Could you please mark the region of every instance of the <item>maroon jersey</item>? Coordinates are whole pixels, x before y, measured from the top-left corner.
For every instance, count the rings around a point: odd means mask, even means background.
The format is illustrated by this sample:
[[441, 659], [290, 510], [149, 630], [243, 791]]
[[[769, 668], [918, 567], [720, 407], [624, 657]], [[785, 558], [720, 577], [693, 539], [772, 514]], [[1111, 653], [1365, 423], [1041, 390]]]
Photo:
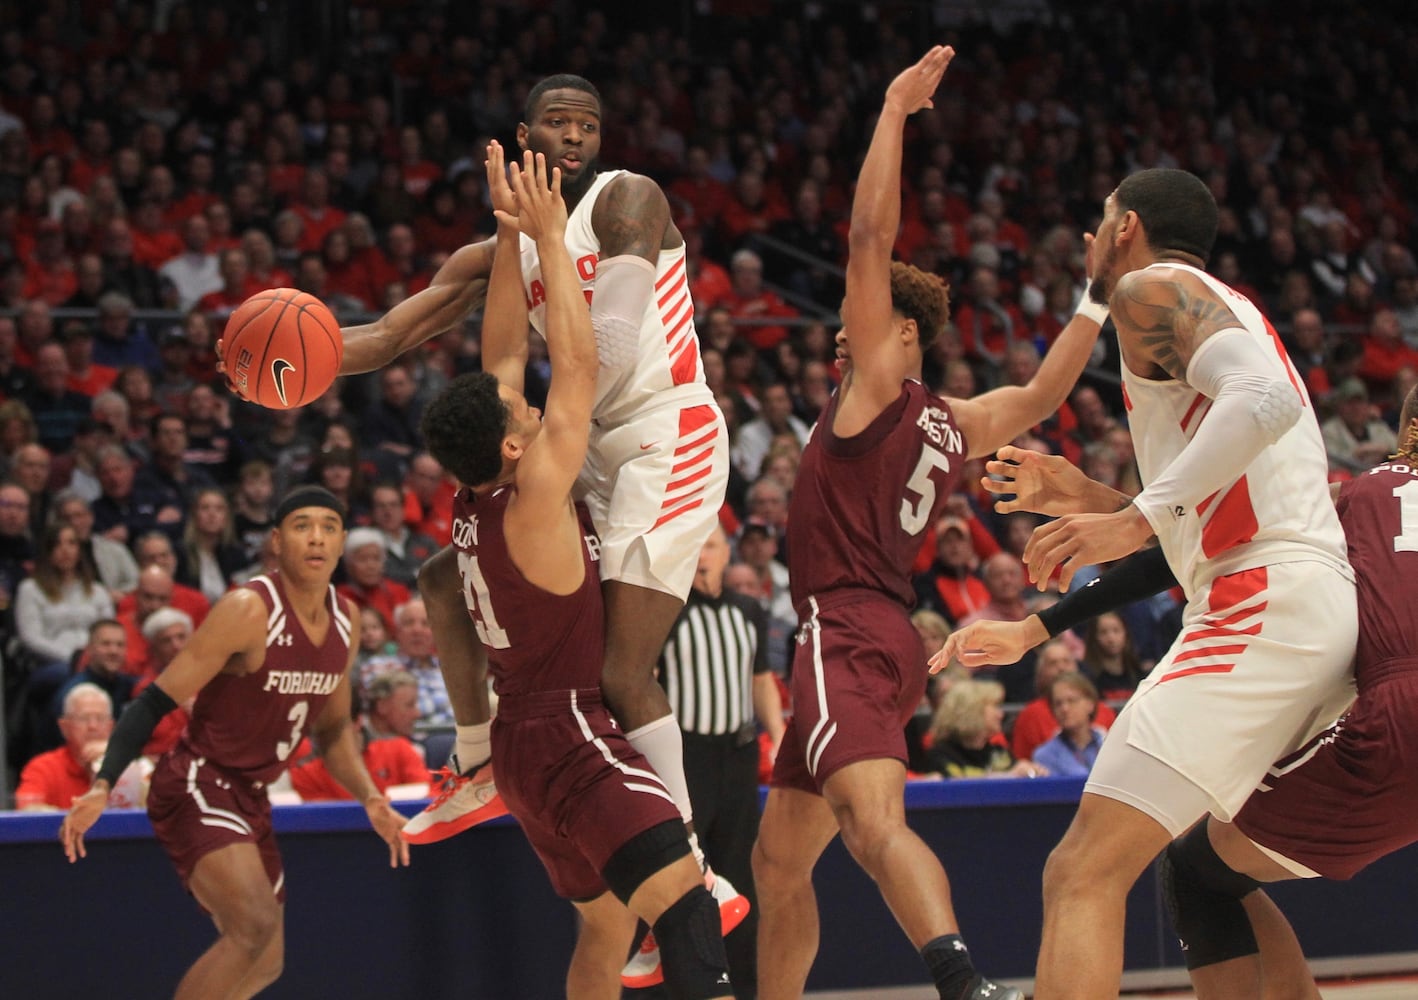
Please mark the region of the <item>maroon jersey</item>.
[[1411, 588], [1418, 577], [1418, 468], [1396, 461], [1381, 465], [1343, 485], [1336, 507], [1347, 538], [1348, 558], [1356, 573], [1359, 620], [1359, 636], [1355, 663], [1357, 684], [1364, 685], [1364, 668], [1397, 658], [1412, 658], [1418, 650], [1418, 618], [1415, 614]]
[[504, 524], [507, 505], [516, 491], [508, 484], [480, 497], [465, 489], [455, 496], [452, 534], [467, 607], [488, 655], [489, 665], [499, 697], [576, 688], [599, 688], [603, 661], [604, 639], [603, 605], [598, 568], [599, 541], [585, 507], [576, 505], [583, 536], [582, 555], [585, 571], [582, 585], [570, 595], [554, 595], [527, 581], [514, 565], [508, 551]]
[[840, 438], [831, 431], [839, 396], [834, 395], [825, 408], [804, 450], [791, 500], [787, 530], [792, 601], [800, 608], [807, 598], [841, 588], [868, 588], [886, 593], [908, 608], [915, 603], [909, 571], [920, 546], [922, 532], [936, 520], [959, 479], [968, 452], [964, 435], [954, 422], [949, 405], [915, 380], [906, 380], [900, 395], [864, 431], [850, 438]]
[[324, 641], [316, 647], [293, 612], [289, 612], [279, 572], [254, 578], [242, 586], [259, 594], [268, 611], [265, 659], [260, 669], [247, 675], [220, 673], [201, 690], [178, 748], [253, 782], [268, 783], [285, 771], [310, 722], [318, 716], [325, 702], [346, 674], [351, 638], [351, 623], [332, 586], [328, 590], [328, 606], [331, 619]]

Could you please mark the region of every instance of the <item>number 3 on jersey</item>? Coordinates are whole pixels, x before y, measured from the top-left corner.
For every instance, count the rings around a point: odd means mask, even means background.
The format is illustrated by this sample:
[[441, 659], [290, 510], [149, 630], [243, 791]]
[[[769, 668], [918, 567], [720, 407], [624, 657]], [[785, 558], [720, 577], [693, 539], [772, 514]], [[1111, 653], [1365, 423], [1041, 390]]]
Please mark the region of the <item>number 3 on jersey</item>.
[[509, 649], [510, 643], [506, 631], [500, 627], [491, 604], [491, 598], [476, 557], [460, 550], [457, 554], [458, 569], [463, 582], [465, 603], [473, 617], [477, 633], [484, 645], [494, 649]]
[[936, 482], [931, 476], [932, 469], [939, 469], [947, 473], [950, 468], [950, 458], [931, 446], [923, 446], [919, 460], [906, 486], [907, 496], [903, 499], [900, 511], [900, 524], [908, 535], [916, 535], [924, 528], [934, 508], [937, 494]]

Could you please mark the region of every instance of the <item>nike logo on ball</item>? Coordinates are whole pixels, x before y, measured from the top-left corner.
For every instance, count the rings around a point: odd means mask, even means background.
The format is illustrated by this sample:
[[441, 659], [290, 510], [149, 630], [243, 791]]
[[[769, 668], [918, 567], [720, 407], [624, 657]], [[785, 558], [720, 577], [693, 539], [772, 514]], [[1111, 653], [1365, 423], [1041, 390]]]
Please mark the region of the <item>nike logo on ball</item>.
[[289, 406], [284, 384], [284, 377], [287, 371], [295, 370], [294, 365], [284, 359], [278, 358], [272, 362], [271, 371], [277, 393], [283, 406]]

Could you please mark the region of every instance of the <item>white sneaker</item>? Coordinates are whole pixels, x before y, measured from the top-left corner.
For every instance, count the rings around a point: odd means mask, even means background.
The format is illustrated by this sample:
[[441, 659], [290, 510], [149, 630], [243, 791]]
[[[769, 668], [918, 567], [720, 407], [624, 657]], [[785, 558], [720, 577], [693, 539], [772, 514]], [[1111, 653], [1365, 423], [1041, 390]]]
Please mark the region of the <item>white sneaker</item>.
[[661, 984], [664, 979], [659, 949], [652, 930], [647, 932], [638, 951], [623, 968], [621, 975], [622, 986], [628, 989], [644, 989]]
[[496, 790], [491, 761], [469, 774], [459, 774], [456, 755], [449, 758], [452, 766], [441, 769], [434, 778], [442, 783], [440, 793], [425, 809], [406, 824], [401, 832], [403, 839], [412, 844], [428, 844], [449, 838], [471, 827], [507, 814], [509, 810]]
[[719, 905], [721, 921], [721, 933], [726, 936], [743, 922], [750, 911], [751, 905], [747, 897], [739, 893], [725, 877], [718, 875], [710, 868], [706, 868], [705, 877], [706, 887]]

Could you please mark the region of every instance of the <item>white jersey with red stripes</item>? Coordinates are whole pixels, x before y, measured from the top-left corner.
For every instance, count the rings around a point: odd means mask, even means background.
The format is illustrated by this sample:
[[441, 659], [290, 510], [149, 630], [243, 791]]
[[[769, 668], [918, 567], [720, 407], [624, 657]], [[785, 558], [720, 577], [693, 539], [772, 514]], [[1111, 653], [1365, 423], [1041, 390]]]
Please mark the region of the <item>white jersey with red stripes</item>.
[[[592, 418], [607, 423], [618, 422], [647, 409], [673, 404], [683, 406], [714, 402], [705, 383], [689, 290], [684, 245], [660, 252], [656, 268], [654, 294], [640, 327], [636, 364], [620, 369], [601, 368]], [[565, 241], [588, 302], [592, 299], [601, 246], [591, 224], [596, 202], [610, 182], [627, 172], [618, 170], [600, 172], [569, 216]], [[545, 337], [546, 297], [535, 243], [524, 235], [521, 239], [522, 275], [532, 326]]]
[[[1213, 289], [1272, 361], [1274, 376], [1289, 381], [1304, 402], [1301, 418], [1275, 443], [1264, 450], [1237, 480], [1201, 501], [1194, 510], [1176, 510], [1159, 526], [1158, 537], [1172, 570], [1189, 598], [1217, 577], [1264, 565], [1314, 559], [1333, 565], [1353, 580], [1345, 555], [1345, 539], [1328, 492], [1326, 452], [1311, 400], [1271, 324], [1249, 299], [1203, 271], [1172, 262], [1151, 265], [1189, 270]], [[1122, 366], [1124, 397], [1142, 483], [1155, 481], [1177, 457], [1209, 415], [1212, 400], [1180, 380], [1149, 380], [1130, 372], [1125, 362]]]

